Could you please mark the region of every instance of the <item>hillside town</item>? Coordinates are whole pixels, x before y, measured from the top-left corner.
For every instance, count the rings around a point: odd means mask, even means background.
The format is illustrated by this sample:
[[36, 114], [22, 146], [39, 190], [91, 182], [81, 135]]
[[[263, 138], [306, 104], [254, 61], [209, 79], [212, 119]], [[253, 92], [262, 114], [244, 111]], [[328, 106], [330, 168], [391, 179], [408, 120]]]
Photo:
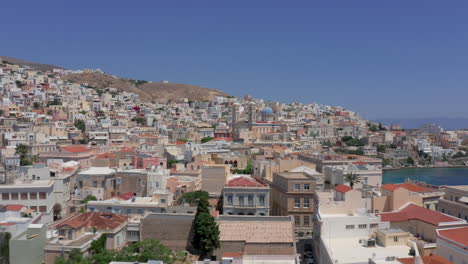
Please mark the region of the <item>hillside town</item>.
[[[468, 264], [468, 186], [437, 186], [414, 180], [384, 184], [382, 171], [403, 168], [468, 167], [468, 130], [448, 131], [433, 123], [417, 129], [404, 129], [396, 124], [386, 125], [366, 120], [357, 113], [342, 107], [317, 104], [270, 102], [247, 95], [243, 97], [213, 95], [210, 100], [195, 100], [191, 98], [157, 101], [118, 88], [67, 81], [68, 74], [94, 73], [117, 78], [98, 70], [69, 70], [58, 68], [45, 71], [1, 59], [0, 65], [0, 264], [121, 263], [148, 263], [253, 264], [257, 263], [316, 264], [368, 263], [373, 264]], [[130, 80], [136, 89], [146, 81]]]

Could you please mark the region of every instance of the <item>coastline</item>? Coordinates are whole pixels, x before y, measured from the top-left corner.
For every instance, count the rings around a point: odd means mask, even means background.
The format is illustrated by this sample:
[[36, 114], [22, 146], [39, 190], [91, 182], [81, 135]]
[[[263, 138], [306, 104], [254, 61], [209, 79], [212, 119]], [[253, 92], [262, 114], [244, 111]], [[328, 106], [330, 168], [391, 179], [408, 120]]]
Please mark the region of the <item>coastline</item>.
[[399, 170], [416, 169], [433, 169], [440, 168], [444, 169], [457, 168], [468, 168], [468, 166], [427, 166], [423, 167], [407, 167], [389, 168], [382, 168], [382, 171], [392, 171]]

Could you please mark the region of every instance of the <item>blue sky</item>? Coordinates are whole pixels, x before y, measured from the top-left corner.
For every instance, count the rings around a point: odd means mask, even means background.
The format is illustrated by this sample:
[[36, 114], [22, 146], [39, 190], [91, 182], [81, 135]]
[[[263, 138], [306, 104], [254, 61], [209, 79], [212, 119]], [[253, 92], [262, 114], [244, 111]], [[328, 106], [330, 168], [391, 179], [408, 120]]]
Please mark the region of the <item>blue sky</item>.
[[242, 1], [207, 0], [97, 1], [26, 1], [16, 0], [1, 3], [2, 14], [0, 26], [0, 54], [38, 62], [54, 64], [70, 68], [100, 68], [107, 72], [125, 77], [157, 81], [166, 80], [173, 82], [194, 84], [222, 90], [237, 96], [248, 94], [269, 100], [312, 102], [344, 106], [359, 112], [369, 118], [394, 117], [468, 117], [466, 102], [468, 91], [468, 1], [351, 0], [314, 0], [268, 1], [258, 0]]

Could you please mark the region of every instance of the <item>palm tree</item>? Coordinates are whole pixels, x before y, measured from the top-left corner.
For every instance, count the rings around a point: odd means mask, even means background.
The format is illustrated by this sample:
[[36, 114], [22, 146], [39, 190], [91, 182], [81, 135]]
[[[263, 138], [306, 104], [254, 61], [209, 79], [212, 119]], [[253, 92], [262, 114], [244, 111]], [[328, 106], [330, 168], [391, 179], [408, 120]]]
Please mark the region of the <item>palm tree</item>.
[[349, 182], [350, 187], [353, 188], [354, 184], [356, 184], [361, 182], [361, 177], [357, 176], [359, 175], [355, 173], [350, 172], [352, 173], [347, 173], [345, 176], [345, 181], [348, 182]]

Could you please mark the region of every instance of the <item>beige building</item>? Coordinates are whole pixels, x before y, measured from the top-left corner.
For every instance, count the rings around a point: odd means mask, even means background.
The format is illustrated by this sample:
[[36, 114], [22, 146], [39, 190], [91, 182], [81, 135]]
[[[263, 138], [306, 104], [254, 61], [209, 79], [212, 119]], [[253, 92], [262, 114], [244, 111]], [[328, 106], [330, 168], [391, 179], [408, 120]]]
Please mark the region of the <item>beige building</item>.
[[437, 236], [436, 229], [443, 228], [458, 227], [467, 226], [467, 221], [443, 214], [411, 203], [410, 203], [396, 211], [377, 214], [381, 217], [381, 221], [390, 223], [391, 228], [399, 228], [412, 234], [417, 245], [421, 255], [427, 256], [435, 253]]
[[214, 251], [217, 261], [231, 254], [241, 257], [244, 262], [240, 263], [277, 263], [292, 264], [296, 263], [296, 248], [293, 224], [290, 217], [279, 217], [257, 216], [253, 217], [245, 216], [221, 216], [215, 221], [218, 223], [220, 232], [220, 248]]
[[312, 232], [312, 215], [314, 212], [314, 193], [316, 182], [315, 178], [303, 172], [282, 172], [273, 174], [273, 181], [269, 182], [271, 189], [270, 201], [271, 207], [270, 214], [278, 216], [291, 216], [294, 221], [294, 228], [297, 237], [310, 237]]
[[444, 197], [438, 200], [437, 211], [451, 215], [468, 221], [468, 184], [463, 186], [447, 186], [445, 189], [445, 193]]

